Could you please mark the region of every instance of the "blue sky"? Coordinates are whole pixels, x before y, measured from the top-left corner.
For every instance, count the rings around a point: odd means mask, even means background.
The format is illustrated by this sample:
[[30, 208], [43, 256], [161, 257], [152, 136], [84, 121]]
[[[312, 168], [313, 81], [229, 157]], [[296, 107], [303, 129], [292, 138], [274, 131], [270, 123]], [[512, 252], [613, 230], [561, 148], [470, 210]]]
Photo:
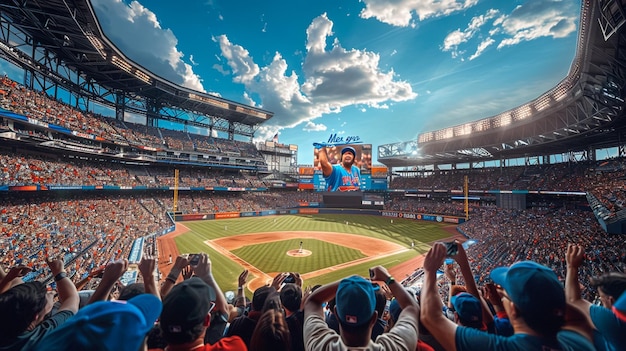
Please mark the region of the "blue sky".
[[314, 142], [327, 141], [330, 135], [357, 136], [376, 149], [378, 145], [415, 139], [419, 133], [456, 125], [494, 115], [529, 101], [553, 87], [566, 76], [575, 53], [580, 5], [580, 0], [398, 0], [238, 1], [234, 0], [174, 1], [150, 0], [91, 0], [105, 33], [128, 57], [154, 73], [182, 85], [239, 102], [259, 106], [276, 114], [256, 132], [256, 140], [270, 140], [278, 131], [280, 143], [299, 145], [298, 164], [312, 164]]

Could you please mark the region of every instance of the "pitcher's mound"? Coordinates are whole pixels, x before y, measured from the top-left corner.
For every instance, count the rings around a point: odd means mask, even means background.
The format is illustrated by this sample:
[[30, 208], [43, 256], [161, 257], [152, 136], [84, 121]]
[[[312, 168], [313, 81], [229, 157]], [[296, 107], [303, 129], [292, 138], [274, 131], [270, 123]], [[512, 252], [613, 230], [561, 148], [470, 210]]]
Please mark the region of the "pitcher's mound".
[[293, 250], [291, 250], [287, 251], [287, 255], [294, 257], [305, 257], [310, 255], [313, 253], [309, 250], [307, 250], [301, 249], [303, 250], [297, 249]]

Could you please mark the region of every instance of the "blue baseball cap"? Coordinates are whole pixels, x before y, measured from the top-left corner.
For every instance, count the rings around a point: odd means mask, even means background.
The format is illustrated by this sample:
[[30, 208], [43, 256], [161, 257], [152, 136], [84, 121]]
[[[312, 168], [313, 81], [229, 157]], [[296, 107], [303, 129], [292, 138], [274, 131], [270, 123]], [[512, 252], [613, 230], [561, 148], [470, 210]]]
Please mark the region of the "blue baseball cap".
[[108, 351], [121, 350], [135, 351], [139, 349], [143, 342], [147, 333], [152, 329], [162, 309], [162, 301], [152, 294], [142, 294], [126, 301], [120, 300], [95, 302], [81, 309], [72, 317], [41, 340], [37, 345], [38, 350], [104, 350]]
[[341, 151], [341, 155], [343, 156], [343, 154], [347, 152], [351, 152], [355, 158], [356, 156], [356, 151], [353, 147], [349, 146], [345, 146]]
[[375, 310], [376, 304], [375, 292], [371, 282], [361, 277], [355, 275], [344, 279], [340, 282], [336, 294], [336, 307], [338, 318], [344, 325], [359, 326], [369, 322]]
[[520, 310], [522, 314], [531, 318], [535, 318], [551, 314], [564, 316], [566, 303], [564, 290], [555, 273], [550, 269], [533, 261], [522, 261], [514, 264], [509, 267], [500, 267], [493, 270], [490, 275], [491, 279], [497, 284], [503, 287], [510, 298]]
[[623, 292], [621, 295], [613, 305], [612, 308], [613, 313], [615, 314], [618, 319], [625, 323], [626, 323], [626, 292]]
[[451, 297], [450, 301], [459, 317], [459, 318], [464, 325], [482, 324], [482, 308], [480, 300], [474, 296], [466, 292], [462, 292], [458, 294]]

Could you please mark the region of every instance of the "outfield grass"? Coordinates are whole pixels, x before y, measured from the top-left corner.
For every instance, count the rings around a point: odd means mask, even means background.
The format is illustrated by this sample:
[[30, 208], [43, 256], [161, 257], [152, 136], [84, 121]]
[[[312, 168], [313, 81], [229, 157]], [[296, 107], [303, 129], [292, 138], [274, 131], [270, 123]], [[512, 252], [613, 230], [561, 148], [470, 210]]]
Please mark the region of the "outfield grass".
[[[338, 270], [306, 281], [305, 285], [323, 284], [353, 274], [367, 276], [368, 268], [380, 264], [388, 268], [395, 266], [427, 251], [430, 247], [427, 243], [449, 237], [449, 233], [442, 229], [443, 224], [402, 219], [392, 219], [378, 216], [358, 215], [285, 215], [281, 216], [259, 217], [183, 222], [191, 231], [175, 238], [180, 253], [207, 252], [212, 260], [214, 276], [224, 291], [236, 289], [238, 276], [242, 270], [241, 266], [207, 246], [204, 241], [235, 235], [266, 232], [295, 231], [319, 231], [357, 234], [390, 241], [404, 246], [408, 248], [413, 240], [416, 246], [413, 250]], [[334, 259], [320, 257], [319, 263], [312, 264], [304, 263], [303, 258], [295, 258], [294, 262], [271, 263], [276, 258], [287, 258], [285, 251], [298, 248], [300, 239], [295, 239], [295, 243], [289, 240], [267, 244], [256, 244], [238, 249], [245, 254], [246, 260], [264, 272], [297, 271], [303, 273], [339, 264]], [[318, 240], [303, 239], [305, 248], [315, 252], [308, 247]], [[335, 247], [327, 250], [339, 250], [342, 246], [326, 243], [325, 244]], [[349, 262], [357, 258], [349, 258]], [[300, 263], [306, 267], [301, 268]], [[258, 248], [263, 245], [263, 250]], [[338, 256], [346, 254], [342, 252]]]

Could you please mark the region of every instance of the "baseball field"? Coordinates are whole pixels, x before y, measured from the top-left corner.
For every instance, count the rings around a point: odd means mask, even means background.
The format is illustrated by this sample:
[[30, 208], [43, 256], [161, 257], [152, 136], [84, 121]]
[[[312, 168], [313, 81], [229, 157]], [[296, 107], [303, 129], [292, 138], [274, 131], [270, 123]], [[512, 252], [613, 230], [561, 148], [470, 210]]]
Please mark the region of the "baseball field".
[[279, 272], [298, 272], [304, 277], [304, 287], [330, 282], [354, 274], [367, 276], [369, 267], [382, 264], [400, 281], [421, 265], [421, 257], [435, 240], [448, 240], [458, 236], [454, 225], [367, 215], [291, 215], [212, 220], [177, 223], [177, 231], [159, 238], [159, 267], [164, 276], [169, 272], [168, 255], [175, 258], [178, 254], [206, 252], [211, 259], [214, 275], [223, 291], [236, 290], [237, 278], [244, 268], [250, 270], [247, 289], [251, 291], [266, 283]]

